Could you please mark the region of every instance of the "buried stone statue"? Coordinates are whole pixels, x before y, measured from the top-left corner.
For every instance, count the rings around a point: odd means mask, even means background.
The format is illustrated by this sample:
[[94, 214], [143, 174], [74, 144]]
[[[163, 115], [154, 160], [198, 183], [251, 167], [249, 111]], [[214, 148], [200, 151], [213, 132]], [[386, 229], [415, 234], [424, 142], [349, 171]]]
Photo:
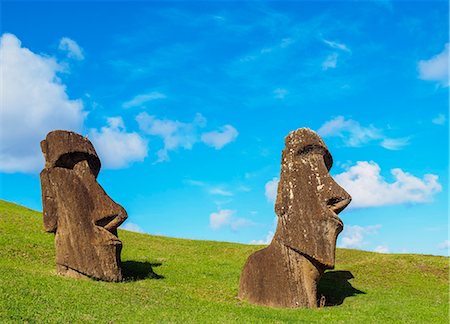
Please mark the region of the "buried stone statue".
[[96, 179], [100, 169], [100, 161], [92, 144], [88, 139], [72, 132], [58, 130], [50, 132], [40, 145], [45, 158], [45, 166], [40, 174], [42, 191], [44, 227], [46, 231], [55, 233], [56, 265], [58, 274], [74, 277], [89, 277], [107, 281], [118, 281], [122, 280], [120, 257], [122, 244], [117, 235], [117, 228], [127, 217], [126, 210], [112, 200], [98, 183]]
[[304, 307], [314, 308], [318, 306], [317, 295], [317, 283], [325, 270], [334, 268], [336, 241], [338, 234], [343, 230], [343, 223], [337, 216], [351, 201], [350, 195], [332, 179], [329, 173], [332, 163], [332, 158], [325, 144], [317, 134], [310, 129], [302, 128], [288, 134], [285, 139], [285, 147], [282, 153], [281, 171], [275, 207], [275, 211], [278, 217], [278, 223], [275, 235], [269, 246], [252, 254], [248, 259], [242, 272], [240, 280], [239, 298], [256, 304], [287, 308]]

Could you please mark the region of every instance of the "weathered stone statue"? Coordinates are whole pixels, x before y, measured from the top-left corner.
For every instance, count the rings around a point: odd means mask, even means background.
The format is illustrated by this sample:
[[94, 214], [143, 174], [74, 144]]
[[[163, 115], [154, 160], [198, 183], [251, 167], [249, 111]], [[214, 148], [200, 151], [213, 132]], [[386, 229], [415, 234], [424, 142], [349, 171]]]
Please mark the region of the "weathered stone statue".
[[96, 180], [101, 164], [94, 147], [88, 139], [72, 132], [57, 130], [49, 133], [41, 143], [41, 147], [45, 158], [45, 166], [40, 174], [42, 191], [44, 227], [46, 231], [55, 233], [56, 263], [57, 273], [72, 277], [89, 277], [107, 281], [122, 281], [120, 255], [122, 244], [117, 235], [117, 228], [127, 217], [126, 211], [109, 197]]
[[332, 158], [325, 144], [317, 134], [310, 129], [302, 128], [288, 134], [285, 139], [285, 147], [282, 154], [281, 172], [275, 207], [275, 211], [278, 217], [278, 225], [273, 239], [269, 246], [252, 254], [248, 259], [241, 274], [239, 297], [252, 303], [276, 307], [293, 308], [297, 307], [314, 308], [318, 306], [316, 285], [325, 270], [334, 268], [337, 235], [343, 230], [343, 223], [337, 216], [351, 201], [350, 195], [332, 179], [329, 173], [332, 163]]

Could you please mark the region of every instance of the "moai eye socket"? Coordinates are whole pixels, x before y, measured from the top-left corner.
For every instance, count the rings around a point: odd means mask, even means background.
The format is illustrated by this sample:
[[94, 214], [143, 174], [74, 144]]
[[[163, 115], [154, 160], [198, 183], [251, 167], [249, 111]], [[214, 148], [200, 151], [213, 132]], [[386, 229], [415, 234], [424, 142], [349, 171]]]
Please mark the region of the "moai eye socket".
[[300, 149], [297, 153], [300, 156], [306, 156], [312, 154], [321, 155], [328, 170], [330, 170], [333, 162], [331, 154], [329, 153], [327, 149], [322, 146], [314, 144], [309, 144], [311, 145], [307, 145]]

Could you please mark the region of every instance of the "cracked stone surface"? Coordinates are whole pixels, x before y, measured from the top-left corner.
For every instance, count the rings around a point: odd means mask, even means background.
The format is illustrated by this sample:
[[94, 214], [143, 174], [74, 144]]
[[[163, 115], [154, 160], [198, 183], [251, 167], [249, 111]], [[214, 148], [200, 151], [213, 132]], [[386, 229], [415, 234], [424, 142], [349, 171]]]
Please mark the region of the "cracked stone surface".
[[350, 195], [332, 179], [329, 173], [332, 163], [332, 157], [322, 139], [313, 130], [301, 128], [289, 133], [285, 138], [285, 147], [282, 153], [281, 170], [275, 206], [275, 211], [278, 217], [278, 223], [275, 235], [269, 246], [250, 255], [244, 266], [240, 280], [239, 297], [251, 303], [275, 307], [292, 308], [300, 307], [307, 308], [318, 308], [317, 284], [325, 270], [334, 268], [337, 235], [343, 230], [343, 222], [337, 216], [351, 201]]
[[96, 180], [101, 164], [97, 154], [91, 142], [86, 138], [73, 132], [58, 130], [49, 133], [41, 143], [41, 147], [45, 160], [45, 167], [40, 173], [43, 207], [43, 219], [45, 231], [55, 233], [56, 269], [59, 274], [77, 278], [88, 277], [106, 281], [121, 281], [122, 277], [120, 256], [122, 244], [117, 235], [117, 228], [127, 219], [127, 214], [123, 207], [114, 202], [106, 193]]

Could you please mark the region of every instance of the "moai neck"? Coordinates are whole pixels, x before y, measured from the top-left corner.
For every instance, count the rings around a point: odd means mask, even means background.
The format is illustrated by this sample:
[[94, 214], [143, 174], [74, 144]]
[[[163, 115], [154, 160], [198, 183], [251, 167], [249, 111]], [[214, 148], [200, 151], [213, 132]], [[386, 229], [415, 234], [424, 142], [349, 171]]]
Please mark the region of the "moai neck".
[[271, 243], [277, 250], [278, 248], [287, 269], [289, 285], [291, 290], [292, 302], [292, 307], [301, 307], [316, 308], [318, 307], [317, 284], [325, 270], [323, 266], [312, 258], [301, 253], [275, 240]]

